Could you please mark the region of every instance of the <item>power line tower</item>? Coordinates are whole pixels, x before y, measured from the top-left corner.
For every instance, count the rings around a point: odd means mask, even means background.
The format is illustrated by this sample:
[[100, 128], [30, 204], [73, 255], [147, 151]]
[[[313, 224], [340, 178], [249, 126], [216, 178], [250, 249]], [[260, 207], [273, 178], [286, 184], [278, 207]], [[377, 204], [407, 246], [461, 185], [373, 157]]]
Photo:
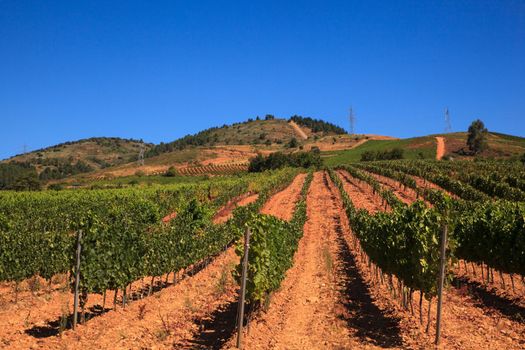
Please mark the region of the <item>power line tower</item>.
[[445, 133], [449, 133], [452, 132], [452, 128], [451, 123], [449, 111], [448, 107], [446, 107], [445, 110]]
[[350, 130], [350, 134], [354, 134], [355, 132], [355, 117], [352, 106], [350, 108], [349, 114]]
[[144, 154], [145, 150], [144, 148], [144, 144], [141, 144], [138, 158], [138, 162], [139, 166], [144, 166]]
[[23, 144], [23, 154], [27, 153], [27, 145], [25, 144]]

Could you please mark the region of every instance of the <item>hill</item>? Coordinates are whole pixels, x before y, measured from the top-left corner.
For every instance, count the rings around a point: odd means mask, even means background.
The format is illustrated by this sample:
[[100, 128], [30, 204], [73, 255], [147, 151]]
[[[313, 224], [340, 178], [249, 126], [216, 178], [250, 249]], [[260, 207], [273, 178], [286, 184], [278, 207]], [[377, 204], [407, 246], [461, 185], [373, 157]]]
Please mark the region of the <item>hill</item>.
[[289, 120], [277, 118], [271, 115], [267, 115], [263, 118], [249, 119], [245, 122], [241, 122], [223, 126], [210, 128], [193, 135], [189, 135], [168, 143], [161, 143], [151, 149], [146, 153], [146, 157], [152, 157], [165, 153], [197, 146], [202, 147], [227, 146], [230, 145], [284, 145], [288, 144], [293, 140], [301, 140], [316, 139], [331, 135], [337, 135], [346, 134], [345, 130], [333, 124], [320, 120], [294, 115]]
[[60, 179], [72, 175], [83, 173], [127, 163], [137, 160], [141, 147], [147, 151], [154, 146], [138, 140], [111, 137], [96, 137], [63, 143], [14, 156], [1, 162], [4, 164], [9, 163], [22, 165], [26, 167], [33, 167], [41, 180]]
[[[405, 139], [385, 140], [372, 139], [351, 149], [323, 152], [326, 165], [333, 165], [360, 161], [363, 153], [367, 152], [382, 152], [391, 150], [395, 148], [399, 148], [403, 150], [403, 157], [407, 159], [435, 159], [437, 146], [436, 137], [443, 137], [445, 145], [445, 157], [457, 159], [474, 159], [473, 155], [469, 153], [466, 143], [467, 139], [467, 132], [457, 132], [455, 133], [439, 134]], [[525, 138], [494, 132], [489, 132], [487, 136], [487, 149], [477, 155], [477, 157], [488, 158], [516, 158], [525, 153]]]

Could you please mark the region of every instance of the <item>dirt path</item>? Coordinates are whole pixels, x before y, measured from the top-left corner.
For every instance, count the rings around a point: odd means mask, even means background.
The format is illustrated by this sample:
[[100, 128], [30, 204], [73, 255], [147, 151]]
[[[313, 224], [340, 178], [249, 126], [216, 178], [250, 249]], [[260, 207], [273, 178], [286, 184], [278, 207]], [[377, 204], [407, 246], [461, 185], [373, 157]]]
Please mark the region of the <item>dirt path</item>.
[[246, 193], [231, 200], [224, 206], [218, 210], [213, 219], [213, 222], [216, 224], [224, 223], [225, 222], [232, 217], [234, 208], [245, 206], [256, 201], [258, 197], [258, 194]]
[[280, 289], [272, 296], [269, 310], [251, 322], [248, 333], [245, 338], [245, 349], [317, 349], [352, 348], [356, 340], [351, 338], [346, 324], [340, 317], [342, 310], [340, 300], [341, 296], [338, 284], [343, 277], [340, 270], [341, 261], [338, 257], [337, 231], [340, 230], [338, 217], [339, 213], [333, 195], [327, 186], [324, 174], [318, 171], [314, 176], [307, 199], [308, 206], [307, 211], [308, 219], [304, 227], [304, 234], [294, 258], [294, 265], [287, 273]]
[[410, 176], [415, 180], [416, 184], [419, 188], [425, 188], [429, 189], [438, 190], [445, 193], [455, 199], [459, 199], [460, 198], [456, 195], [431, 182], [423, 178], [411, 175], [408, 176]]
[[[344, 189], [351, 199], [354, 205], [358, 209], [364, 209], [371, 213], [374, 213], [381, 210], [381, 205], [382, 201], [380, 196], [377, 194], [372, 194], [372, 190], [371, 186], [364, 182], [354, 178], [345, 170], [338, 170], [337, 173], [343, 184]], [[391, 209], [387, 207], [387, 211]]]
[[299, 199], [301, 190], [307, 174], [303, 173], [296, 176], [292, 182], [287, 188], [271, 197], [262, 208], [261, 213], [266, 214], [273, 215], [283, 220], [291, 220], [294, 212], [296, 203]]
[[392, 191], [402, 202], [409, 205], [418, 200], [418, 196], [417, 192], [413, 189], [408, 187], [404, 188], [404, 186], [399, 182], [393, 179], [383, 176], [369, 172], [367, 173], [375, 178], [380, 184], [384, 186], [388, 189]]
[[442, 137], [435, 137], [437, 143], [436, 156], [436, 160], [441, 160], [445, 154], [445, 139]]
[[299, 136], [301, 138], [304, 140], [308, 139], [308, 138], [307, 134], [303, 131], [299, 125], [298, 125], [293, 121], [289, 121], [289, 125], [292, 126], [292, 127]]

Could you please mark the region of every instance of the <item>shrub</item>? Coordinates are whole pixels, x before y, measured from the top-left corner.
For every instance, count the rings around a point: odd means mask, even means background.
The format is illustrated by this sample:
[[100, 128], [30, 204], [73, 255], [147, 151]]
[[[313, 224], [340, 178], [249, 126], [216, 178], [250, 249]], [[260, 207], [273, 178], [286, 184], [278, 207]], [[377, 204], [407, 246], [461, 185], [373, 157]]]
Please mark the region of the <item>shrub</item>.
[[166, 177], [174, 177], [178, 175], [178, 173], [175, 167], [174, 166], [170, 166], [172, 167], [169, 167], [165, 174]]
[[361, 161], [365, 161], [386, 160], [403, 159], [404, 157], [404, 150], [400, 148], [395, 148], [390, 150], [376, 151], [366, 151], [362, 153], [361, 157]]
[[260, 154], [250, 160], [249, 169], [250, 172], [261, 172], [266, 170], [282, 168], [286, 166], [307, 168], [312, 167], [318, 168], [322, 165], [322, 161], [319, 152], [300, 152], [289, 154], [285, 154], [281, 152], [270, 153], [267, 157]]

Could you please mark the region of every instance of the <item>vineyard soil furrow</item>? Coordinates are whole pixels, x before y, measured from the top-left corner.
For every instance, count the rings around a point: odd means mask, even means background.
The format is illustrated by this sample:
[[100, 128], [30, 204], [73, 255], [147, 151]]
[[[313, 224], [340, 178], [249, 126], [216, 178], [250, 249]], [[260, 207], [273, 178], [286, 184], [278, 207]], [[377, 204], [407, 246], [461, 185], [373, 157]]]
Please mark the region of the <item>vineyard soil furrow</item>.
[[[236, 298], [236, 286], [229, 277], [223, 282], [224, 276], [228, 276], [238, 259], [232, 247], [221, 254], [209, 265], [193, 276], [182, 280], [177, 284], [162, 290], [150, 297], [133, 302], [124, 308], [120, 307], [105, 314], [91, 320], [84, 325], [79, 325], [75, 331], [65, 331], [61, 337], [48, 336], [36, 337], [26, 332], [13, 332], [11, 339], [3, 340], [5, 345], [8, 340], [10, 349], [27, 349], [31, 348], [54, 349], [131, 349], [150, 348], [152, 344], [156, 344], [157, 348], [172, 348], [174, 342], [178, 342], [190, 336], [198, 327], [193, 320], [197, 318], [203, 318], [222, 305], [226, 304]], [[112, 294], [107, 296], [109, 305]], [[52, 305], [59, 309], [60, 305]], [[21, 325], [16, 325], [19, 330]]]
[[[372, 194], [372, 188], [364, 182], [354, 178], [346, 171], [340, 170], [336, 172], [340, 178], [347, 193], [351, 198], [356, 208], [360, 209], [364, 209], [371, 213], [379, 211], [381, 207], [381, 199], [379, 194]], [[372, 195], [367, 195], [369, 193]]]
[[280, 289], [272, 295], [269, 309], [250, 323], [249, 330], [245, 338], [247, 349], [302, 349], [351, 348], [354, 343], [350, 337], [345, 322], [340, 319], [341, 307], [340, 301], [341, 297], [339, 285], [344, 278], [339, 268], [341, 263], [338, 257], [337, 231], [339, 227], [339, 216], [333, 196], [326, 185], [323, 173], [316, 172], [307, 197], [307, 211], [308, 219], [304, 227], [304, 234], [294, 258], [294, 265], [287, 273]]
[[233, 216], [233, 211], [236, 207], [243, 206], [247, 205], [256, 201], [258, 197], [258, 194], [245, 193], [245, 194], [231, 200], [216, 213], [212, 221], [216, 224], [224, 223]]
[[410, 177], [414, 179], [418, 188], [427, 189], [438, 190], [445, 193], [455, 199], [456, 199], [460, 198], [458, 196], [444, 189], [438, 185], [428, 181], [422, 178], [417, 176], [409, 175]]
[[385, 187], [393, 192], [402, 202], [406, 204], [410, 204], [414, 202], [419, 198], [415, 190], [409, 187], [403, 188], [403, 185], [399, 182], [390, 178], [369, 172], [368, 174], [374, 178], [381, 184]]
[[[479, 299], [472, 295], [466, 286], [461, 289], [449, 288], [444, 293], [444, 304], [442, 320], [443, 325], [442, 334], [443, 349], [522, 349], [525, 344], [525, 325], [523, 320], [509, 319], [497, 309], [482, 304]], [[352, 190], [347, 193], [356, 206], [364, 201], [362, 196], [368, 197], [369, 202], [375, 196], [370, 190], [367, 194]], [[431, 314], [434, 319], [431, 329], [430, 336], [432, 336], [436, 312], [436, 302], [431, 305]], [[422, 314], [428, 313], [428, 305], [425, 301]], [[399, 311], [404, 313], [406, 318], [413, 318], [417, 322], [415, 318], [407, 312]], [[380, 204], [371, 210], [372, 213], [380, 209]], [[417, 301], [414, 296], [413, 304], [417, 310]], [[338, 172], [344, 183], [345, 176]], [[384, 290], [383, 295], [388, 297], [388, 293]], [[422, 326], [421, 336], [425, 337]]]
[[284, 220], [288, 221], [292, 218], [296, 204], [299, 199], [302, 186], [306, 178], [306, 174], [303, 173], [296, 176], [291, 185], [284, 190], [276, 194], [269, 199], [262, 208], [261, 213], [272, 215]]

